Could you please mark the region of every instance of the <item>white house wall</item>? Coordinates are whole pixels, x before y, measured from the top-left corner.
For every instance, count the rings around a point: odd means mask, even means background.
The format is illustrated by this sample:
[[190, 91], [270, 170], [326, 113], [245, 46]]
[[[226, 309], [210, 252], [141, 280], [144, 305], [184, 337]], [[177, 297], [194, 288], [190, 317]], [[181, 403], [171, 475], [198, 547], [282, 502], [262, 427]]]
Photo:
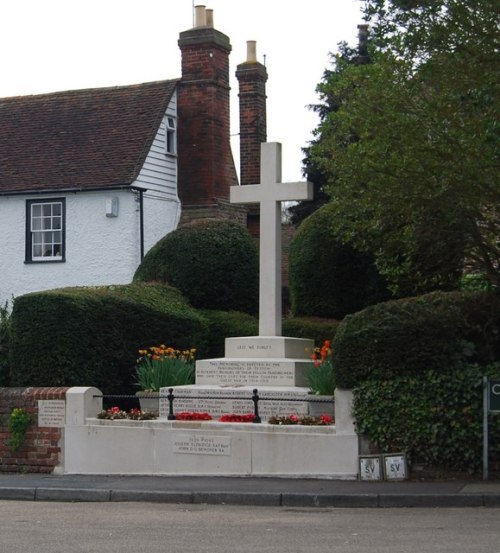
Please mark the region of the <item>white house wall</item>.
[[[35, 195], [0, 197], [0, 219], [4, 235], [1, 240], [0, 257], [0, 300], [2, 304], [13, 297], [30, 292], [62, 287], [125, 283], [129, 282], [139, 262], [140, 250], [138, 235], [138, 205], [135, 194], [130, 191], [113, 191], [111, 192], [88, 192], [45, 195]], [[48, 199], [58, 197], [66, 198], [66, 262], [45, 262], [25, 263], [26, 199]], [[118, 198], [119, 208], [118, 217], [106, 217], [106, 200], [112, 197]]]

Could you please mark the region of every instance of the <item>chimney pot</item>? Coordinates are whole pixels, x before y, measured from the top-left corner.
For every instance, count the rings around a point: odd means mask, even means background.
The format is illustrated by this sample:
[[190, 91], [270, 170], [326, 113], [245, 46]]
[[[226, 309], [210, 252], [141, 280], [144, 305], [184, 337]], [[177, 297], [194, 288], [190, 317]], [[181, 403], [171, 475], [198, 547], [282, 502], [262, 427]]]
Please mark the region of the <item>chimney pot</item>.
[[200, 27], [205, 27], [207, 24], [207, 16], [206, 9], [205, 5], [198, 5], [196, 6], [195, 7], [195, 28]]
[[207, 9], [206, 12], [206, 25], [211, 28], [215, 27], [214, 26], [214, 20], [213, 13], [213, 9]]
[[247, 59], [246, 61], [250, 63], [255, 63], [257, 62], [256, 49], [256, 41], [252, 40], [248, 40], [250, 41], [247, 41]]

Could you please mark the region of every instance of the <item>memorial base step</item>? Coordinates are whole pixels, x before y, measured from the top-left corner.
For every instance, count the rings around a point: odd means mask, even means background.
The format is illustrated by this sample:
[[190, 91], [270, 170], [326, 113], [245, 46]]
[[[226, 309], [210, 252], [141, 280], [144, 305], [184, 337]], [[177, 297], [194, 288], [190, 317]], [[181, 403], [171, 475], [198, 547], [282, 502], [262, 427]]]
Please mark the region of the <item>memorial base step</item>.
[[[194, 385], [173, 387], [173, 412], [196, 412], [209, 413], [214, 420], [225, 414], [246, 414], [254, 412], [253, 390], [256, 386], [240, 386], [200, 385]], [[260, 417], [263, 421], [268, 419], [272, 416], [285, 416], [290, 414], [307, 415], [309, 407], [308, 400], [309, 395], [307, 387], [264, 386], [257, 388], [259, 397], [258, 408]], [[167, 418], [169, 413], [168, 388], [162, 388], [160, 392], [160, 418]]]

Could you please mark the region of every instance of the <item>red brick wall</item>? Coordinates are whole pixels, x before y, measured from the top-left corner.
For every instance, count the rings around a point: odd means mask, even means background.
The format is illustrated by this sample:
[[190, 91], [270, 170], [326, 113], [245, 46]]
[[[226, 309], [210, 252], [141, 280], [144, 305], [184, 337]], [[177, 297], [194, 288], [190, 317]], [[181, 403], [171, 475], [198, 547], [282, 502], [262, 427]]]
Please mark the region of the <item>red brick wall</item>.
[[213, 28], [202, 27], [189, 30], [181, 33], [178, 43], [182, 53], [182, 76], [178, 89], [177, 105], [178, 113], [178, 178], [179, 194], [183, 207], [197, 205], [214, 205], [216, 198], [229, 198], [229, 187], [237, 184], [237, 177], [230, 146], [230, 116], [229, 55], [231, 48], [228, 37]]
[[[61, 452], [61, 428], [41, 428], [37, 426], [38, 412], [38, 400], [65, 400], [67, 388], [0, 388], [0, 472], [18, 472], [51, 473], [60, 462]], [[13, 452], [9, 449], [7, 442], [10, 436], [7, 425], [8, 418], [14, 408], [23, 408], [32, 415], [34, 423], [28, 428], [25, 442], [17, 451]]]

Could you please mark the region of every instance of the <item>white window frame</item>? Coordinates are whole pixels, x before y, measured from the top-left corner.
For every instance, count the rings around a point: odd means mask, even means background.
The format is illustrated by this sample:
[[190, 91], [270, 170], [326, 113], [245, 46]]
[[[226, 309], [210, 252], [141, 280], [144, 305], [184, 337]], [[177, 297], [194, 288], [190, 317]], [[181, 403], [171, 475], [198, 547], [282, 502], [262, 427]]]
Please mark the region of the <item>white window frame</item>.
[[66, 219], [64, 198], [48, 198], [50, 199], [32, 200], [27, 200], [26, 207], [26, 262], [30, 263], [41, 262], [61, 262], [65, 261], [65, 229]]
[[165, 115], [165, 153], [168, 155], [176, 155], [177, 151], [177, 141], [176, 143], [177, 135], [176, 130], [177, 132], [176, 117], [169, 115]]

